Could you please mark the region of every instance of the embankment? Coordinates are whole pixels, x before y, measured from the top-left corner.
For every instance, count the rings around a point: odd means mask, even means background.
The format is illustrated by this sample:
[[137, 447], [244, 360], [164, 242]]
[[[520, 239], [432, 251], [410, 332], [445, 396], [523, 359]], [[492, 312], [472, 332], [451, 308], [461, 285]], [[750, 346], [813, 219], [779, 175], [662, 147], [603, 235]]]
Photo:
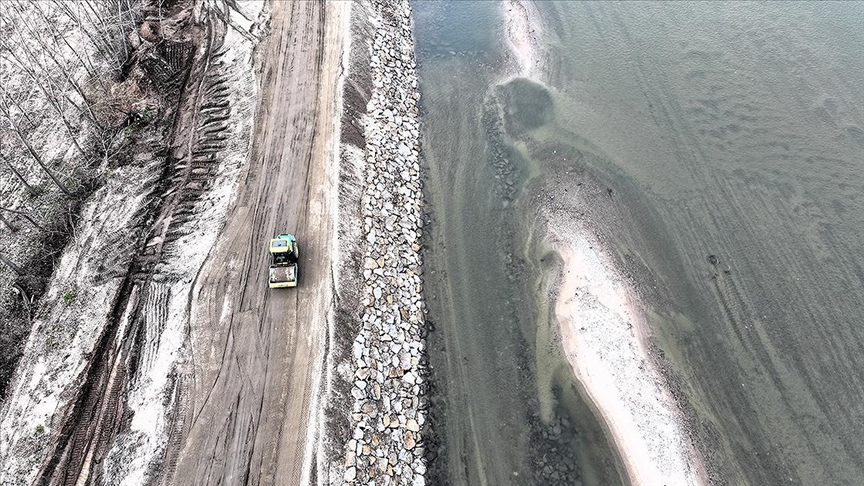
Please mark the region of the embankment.
[[336, 278], [338, 299], [330, 360], [332, 401], [327, 414], [327, 431], [318, 463], [332, 461], [322, 467], [326, 472], [319, 481], [334, 484], [367, 484], [374, 480], [384, 484], [425, 484], [425, 431], [427, 424], [425, 408], [425, 306], [422, 296], [423, 275], [420, 239], [422, 228], [423, 196], [420, 169], [418, 99], [409, 2], [386, 2], [375, 0], [358, 2], [352, 6], [349, 72], [345, 85], [340, 174], [339, 255]]
[[64, 250], [36, 316], [9, 399], [2, 410], [0, 444], [0, 483], [140, 484], [159, 480], [171, 422], [185, 382], [178, 378], [177, 367], [182, 363], [188, 322], [188, 299], [197, 273], [223, 223], [238, 172], [246, 157], [252, 123], [255, 77], [249, 66], [260, 26], [256, 21], [262, 6], [257, 2], [236, 2], [226, 12], [194, 8], [191, 2], [177, 2], [170, 8], [142, 9], [137, 46], [126, 72], [130, 103], [152, 106], [149, 120], [134, 123], [123, 133], [133, 141], [114, 148], [117, 152], [105, 161], [106, 182], [84, 204], [72, 243]]

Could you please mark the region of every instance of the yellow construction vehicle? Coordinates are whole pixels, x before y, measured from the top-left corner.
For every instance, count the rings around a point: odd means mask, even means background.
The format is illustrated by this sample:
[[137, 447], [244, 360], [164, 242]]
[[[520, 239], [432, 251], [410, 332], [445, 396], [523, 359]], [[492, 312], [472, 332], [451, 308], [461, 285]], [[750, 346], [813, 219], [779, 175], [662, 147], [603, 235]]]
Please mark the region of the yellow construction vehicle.
[[290, 234], [280, 234], [275, 238], [270, 240], [269, 250], [271, 255], [271, 262], [269, 268], [269, 288], [275, 288], [296, 287], [298, 282], [299, 260], [299, 254], [298, 245], [294, 236]]

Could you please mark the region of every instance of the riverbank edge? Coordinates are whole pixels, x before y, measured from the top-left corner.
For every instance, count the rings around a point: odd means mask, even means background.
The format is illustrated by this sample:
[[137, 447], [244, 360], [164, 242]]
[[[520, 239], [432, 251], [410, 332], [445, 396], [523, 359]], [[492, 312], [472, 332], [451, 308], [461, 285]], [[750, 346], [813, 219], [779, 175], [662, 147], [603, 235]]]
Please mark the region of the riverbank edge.
[[[632, 485], [655, 484], [660, 480], [670, 484], [707, 484], [701, 460], [690, 440], [677, 405], [650, 351], [650, 332], [645, 321], [641, 300], [629, 289], [603, 251], [585, 235], [570, 235], [563, 238], [551, 228], [548, 235], [551, 246], [560, 259], [560, 266], [553, 318], [559, 324], [562, 349], [588, 400], [596, 408]], [[598, 333], [606, 336], [605, 341], [597, 338]]]
[[[670, 473], [677, 468], [680, 479], [672, 484], [705, 484], [705, 471], [698, 453], [691, 443], [677, 404], [657, 367], [654, 356], [650, 351], [649, 330], [635, 292], [623, 285], [624, 280], [619, 277], [614, 263], [608, 261], [600, 247], [590, 243], [590, 228], [582, 228], [574, 234], [563, 238], [555, 232], [554, 218], [540, 209], [540, 216], [546, 229], [546, 242], [561, 260], [555, 298], [553, 316], [559, 329], [562, 351], [585, 395], [597, 411], [631, 484], [638, 485], [670, 480], [663, 474]], [[635, 404], [630, 407], [610, 399], [611, 394], [606, 385], [600, 386], [590, 380], [590, 369], [610, 368], [608, 360], [600, 360], [589, 366], [585, 343], [580, 340], [581, 336], [571, 328], [580, 317], [573, 302], [578, 289], [584, 296], [588, 286], [577, 286], [574, 277], [589, 285], [614, 286], [614, 292], [588, 292], [599, 305], [609, 304], [605, 310], [627, 324], [632, 340], [620, 339], [619, 346], [633, 351], [644, 363], [644, 377], [653, 383], [657, 396], [655, 411], [668, 413], [671, 419], [670, 434], [676, 438], [677, 458], [667, 457], [661, 461], [658, 449], [644, 444], [651, 442], [639, 426], [622, 427], [622, 421], [629, 424]], [[548, 61], [537, 40], [542, 28], [538, 21], [539, 13], [531, 3], [523, 0], [510, 0], [500, 6], [505, 23], [504, 38], [514, 58], [517, 76], [544, 82], [545, 65]], [[596, 256], [601, 263], [602, 272], [587, 272], [578, 262]], [[646, 446], [640, 451], [634, 451], [634, 440]], [[614, 362], [612, 368], [619, 366], [621, 362]], [[615, 414], [609, 411], [616, 406]]]
[[365, 484], [373, 480], [386, 484], [425, 485], [425, 437], [428, 427], [426, 408], [425, 304], [422, 296], [423, 274], [420, 238], [423, 224], [423, 194], [420, 169], [418, 93], [410, 6], [408, 1], [390, 2], [366, 0], [351, 4], [349, 46], [343, 64], [349, 70], [344, 83], [342, 123], [340, 128], [337, 252], [334, 268], [337, 300], [332, 321], [327, 371], [327, 407], [322, 416], [323, 437], [318, 452], [319, 484]]

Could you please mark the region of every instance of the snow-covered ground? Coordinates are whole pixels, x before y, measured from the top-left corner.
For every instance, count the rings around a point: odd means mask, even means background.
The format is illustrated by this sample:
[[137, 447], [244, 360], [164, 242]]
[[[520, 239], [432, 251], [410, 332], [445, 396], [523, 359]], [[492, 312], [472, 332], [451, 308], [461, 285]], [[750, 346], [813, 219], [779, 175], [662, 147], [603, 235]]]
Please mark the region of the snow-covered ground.
[[[0, 222], [0, 255], [26, 271], [22, 279], [6, 265], [0, 264], [0, 336], [0, 380], [4, 380], [13, 361], [15, 342], [26, 337], [30, 323], [15, 304], [22, 299], [14, 287], [18, 282], [27, 294], [38, 293], [43, 284], [40, 277], [32, 274], [44, 272], [52, 257], [49, 253], [59, 245], [52, 243], [64, 237], [54, 233], [70, 215], [71, 198], [64, 194], [34, 157], [33, 152], [70, 192], [78, 192], [94, 175], [93, 167], [100, 165], [92, 148], [102, 145], [99, 133], [89, 115], [93, 112], [103, 126], [111, 126], [116, 120], [111, 117], [112, 109], [88, 108], [78, 89], [93, 99], [104, 95], [117, 83], [110, 79], [112, 68], [108, 58], [99, 55], [90, 38], [83, 32], [90, 24], [71, 16], [78, 7], [78, 2], [70, 1], [64, 4], [73, 8], [66, 12], [53, 2], [34, 2], [11, 0], [4, 3], [0, 23], [0, 130], [0, 208], [26, 213], [40, 228], [19, 215], [3, 210], [0, 215], [11, 223], [15, 230]], [[32, 154], [16, 132], [17, 126], [32, 149]], [[21, 178], [34, 189], [32, 194]], [[45, 244], [49, 234], [52, 241]]]
[[[40, 226], [50, 231], [69, 216], [71, 201], [38, 164], [14, 130], [16, 124], [38, 157], [67, 189], [74, 192], [93, 175], [90, 168], [101, 165], [91, 147], [111, 144], [112, 140], [101, 140], [78, 88], [94, 99], [117, 84], [110, 80], [111, 60], [99, 55], [92, 39], [83, 31], [90, 26], [86, 20], [73, 18], [78, 2], [66, 2], [67, 12], [57, 2], [4, 2], [0, 25], [4, 45], [0, 52], [0, 95], [10, 112], [0, 115], [0, 144], [3, 148], [0, 172], [0, 207], [27, 213]], [[63, 388], [54, 384], [76, 380], [85, 366], [80, 357], [92, 350], [100, 330], [88, 323], [103, 321], [120, 282], [111, 276], [114, 265], [124, 266], [123, 258], [117, 255], [117, 232], [129, 226], [146, 192], [140, 188], [152, 183], [152, 163], [144, 162], [114, 170], [81, 217], [89, 222], [75, 229], [57, 266], [54, 282], [34, 307], [35, 317], [23, 358], [0, 411], [0, 475], [0, 484], [17, 484], [31, 480], [50, 435], [52, 419], [64, 401]], [[4, 256], [24, 269], [23, 285], [28, 292], [41, 286], [32, 263], [44, 260], [45, 240], [63, 237], [37, 228], [23, 218], [4, 212], [17, 231], [0, 224], [0, 246]], [[19, 278], [7, 266], [0, 266], [0, 332], [7, 336], [27, 338], [31, 323], [27, 311], [11, 313], [20, 295], [12, 287]], [[101, 124], [111, 125], [110, 110], [93, 107]], [[107, 197], [121, 188], [128, 191], [129, 198]], [[33, 195], [14, 173], [13, 167], [38, 194]], [[2, 349], [3, 353], [12, 354], [12, 349]]]
[[[140, 234], [132, 228], [140, 227], [162, 170], [164, 160], [145, 154], [133, 163], [110, 171], [107, 182], [85, 203], [73, 242], [64, 250], [35, 321], [9, 397], [0, 414], [0, 462], [6, 466], [0, 473], [0, 484], [30, 483], [36, 475], [47, 446], [87, 368], [88, 363], [113, 309]], [[174, 241], [158, 264], [158, 278], [149, 284], [144, 310], [144, 338], [136, 377], [128, 377], [125, 406], [132, 418], [127, 429], [117, 437], [104, 462], [104, 480], [109, 484], [142, 484], [158, 467], [165, 449], [175, 383], [172, 377], [176, 366], [182, 364], [189, 317], [188, 304], [195, 277], [222, 227], [237, 181], [238, 170], [248, 156], [257, 84], [252, 64], [256, 25], [266, 17], [265, 3], [251, 0], [234, 2], [222, 47], [224, 54], [208, 68], [227, 78], [231, 110], [228, 122], [229, 146], [219, 153], [217, 170], [192, 211], [196, 214], [183, 228], [183, 236]], [[73, 288], [73, 299], [63, 298]], [[129, 320], [121, 317], [120, 327]]]
[[[147, 202], [149, 191], [158, 177], [159, 161], [152, 160], [146, 164], [118, 169], [116, 173], [85, 205], [75, 239], [64, 252], [41, 304], [11, 391], [0, 415], [0, 461], [6, 466], [0, 472], [0, 483], [7, 484], [20, 479], [27, 483], [33, 479], [51, 435], [69, 399], [70, 390], [83, 374], [119, 293], [123, 278], [122, 272], [132, 256], [124, 256], [122, 250], [132, 250], [124, 242], [122, 235], [138, 223], [137, 219]], [[74, 298], [67, 302], [63, 295], [75, 288]]]
[[226, 84], [229, 88], [230, 117], [226, 124], [229, 128], [229, 147], [219, 154], [219, 168], [208, 190], [200, 197], [193, 210], [196, 217], [184, 226], [184, 235], [173, 243], [157, 268], [161, 282], [150, 283], [150, 300], [145, 308], [145, 337], [139, 361], [142, 365], [128, 390], [126, 408], [133, 414], [129, 429], [118, 436], [106, 459], [106, 480], [112, 484], [125, 485], [145, 484], [148, 475], [160, 470], [168, 439], [170, 409], [176, 405], [170, 398], [175, 396], [173, 374], [177, 365], [182, 366], [187, 356], [185, 346], [190, 323], [189, 304], [195, 283], [195, 278], [220, 233], [236, 187], [239, 172], [248, 155], [252, 131], [257, 86], [252, 57], [255, 41], [247, 33], [256, 31], [255, 24], [263, 20], [264, 2], [251, 1], [237, 1], [230, 11], [230, 25], [238, 28], [227, 28], [222, 47], [224, 53], [210, 69], [227, 77]]

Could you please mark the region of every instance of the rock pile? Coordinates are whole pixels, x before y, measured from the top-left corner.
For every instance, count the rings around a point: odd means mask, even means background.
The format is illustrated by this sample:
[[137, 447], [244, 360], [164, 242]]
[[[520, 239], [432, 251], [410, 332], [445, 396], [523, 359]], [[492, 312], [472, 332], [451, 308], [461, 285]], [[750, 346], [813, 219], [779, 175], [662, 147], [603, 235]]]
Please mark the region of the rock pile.
[[535, 454], [532, 459], [534, 478], [534, 483], [549, 486], [582, 486], [581, 472], [574, 452], [577, 448], [574, 437], [578, 434], [567, 417], [557, 416], [549, 423], [545, 423], [536, 418], [532, 422], [533, 435], [531, 444]]
[[385, 485], [396, 484], [424, 485], [426, 468], [423, 436], [426, 423], [424, 335], [425, 305], [422, 299], [421, 237], [423, 196], [420, 182], [418, 100], [410, 11], [407, 0], [393, 1], [371, 0], [374, 34], [371, 47], [370, 68], [373, 85], [364, 120], [365, 148], [365, 187], [361, 201], [365, 244], [363, 274], [361, 329], [353, 344], [354, 379], [351, 393], [355, 400], [350, 418], [353, 435], [346, 445], [344, 479], [346, 483]]

